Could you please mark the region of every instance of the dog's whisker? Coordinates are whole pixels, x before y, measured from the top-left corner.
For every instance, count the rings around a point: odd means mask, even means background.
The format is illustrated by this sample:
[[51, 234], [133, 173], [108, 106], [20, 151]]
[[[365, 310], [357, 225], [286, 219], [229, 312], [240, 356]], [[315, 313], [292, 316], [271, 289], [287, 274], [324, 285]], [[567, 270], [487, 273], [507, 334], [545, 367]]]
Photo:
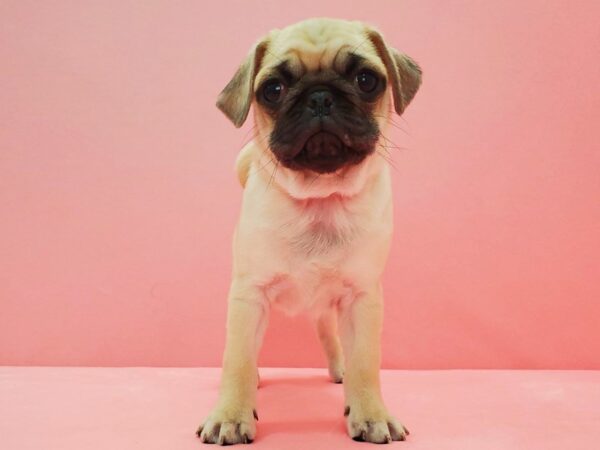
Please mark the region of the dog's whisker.
[[276, 175], [277, 170], [279, 165], [279, 161], [278, 160], [275, 162], [275, 166], [265, 190], [268, 190]]
[[389, 144], [381, 142], [378, 142], [377, 145], [384, 150], [389, 157], [392, 158], [393, 156], [389, 149]]
[[410, 136], [409, 132], [405, 129], [401, 127], [401, 125], [396, 122], [395, 121], [391, 116], [388, 116], [373, 114], [373, 117], [383, 119], [387, 121], [387, 123], [388, 123], [409, 136]]
[[263, 171], [261, 170], [265, 170], [268, 165], [274, 163], [274, 162], [273, 158], [269, 158], [269, 160], [258, 169], [257, 168], [257, 173]]
[[248, 130], [243, 137], [243, 139], [247, 139], [251, 132], [255, 131], [257, 129], [257, 125], [255, 122]]
[[410, 134], [403, 128], [394, 120], [392, 118], [388, 118], [388, 123], [397, 129], [408, 135]]
[[391, 156], [385, 147], [380, 147], [383, 148], [387, 153], [387, 155], [382, 153], [378, 150], [376, 150], [376, 153], [388, 163], [394, 170], [398, 171], [398, 168], [393, 160]]
[[256, 134], [254, 134], [250, 137], [248, 139], [248, 135], [252, 132], [256, 130], [256, 125], [254, 125], [246, 134], [243, 139], [244, 141], [242, 145], [241, 144], [241, 148], [243, 148], [251, 142], [256, 139]]
[[381, 144], [379, 148], [383, 149], [388, 157], [393, 160], [393, 156], [387, 147]]
[[389, 142], [385, 142], [385, 144], [388, 149], [392, 149], [400, 151], [405, 151], [409, 149], [406, 147], [401, 147]]
[[309, 184], [306, 189], [308, 190], [313, 184], [321, 175], [320, 172], [319, 175], [318, 173]]
[[269, 137], [268, 135], [263, 135], [263, 136], [256, 137], [258, 136], [254, 136], [246, 141], [242, 146], [241, 148], [243, 148], [247, 145], [254, 140], [257, 145], [263, 144]]
[[398, 145], [390, 139], [380, 132], [380, 136], [385, 140], [387, 146], [401, 151], [404, 150], [408, 150], [408, 148], [406, 147], [402, 147]]
[[385, 151], [387, 155], [392, 156], [388, 148], [388, 147], [381, 143], [376, 144]]
[[381, 158], [394, 169], [397, 170], [395, 166], [389, 161], [389, 159], [382, 154], [378, 152], [377, 151], [377, 156], [379, 156]]
[[296, 182], [299, 176], [303, 174], [301, 172], [297, 172], [295, 176], [294, 177], [294, 182]]
[[268, 135], [263, 135], [265, 136], [261, 136], [255, 141], [256, 143], [261, 145], [265, 143], [269, 137]]

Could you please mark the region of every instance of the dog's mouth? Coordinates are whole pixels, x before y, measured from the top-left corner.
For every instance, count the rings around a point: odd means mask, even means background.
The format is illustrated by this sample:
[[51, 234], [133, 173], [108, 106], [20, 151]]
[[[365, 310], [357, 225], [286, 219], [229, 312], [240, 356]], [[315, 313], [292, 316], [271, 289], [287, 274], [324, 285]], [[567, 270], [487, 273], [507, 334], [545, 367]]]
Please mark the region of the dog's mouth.
[[[320, 174], [332, 173], [337, 171], [345, 166], [358, 164], [367, 156], [369, 152], [359, 150], [347, 144], [336, 134], [325, 131], [319, 131], [308, 138], [301, 149], [294, 157], [282, 161], [283, 165], [294, 170], [310, 170]], [[345, 139], [349, 144], [349, 139]]]

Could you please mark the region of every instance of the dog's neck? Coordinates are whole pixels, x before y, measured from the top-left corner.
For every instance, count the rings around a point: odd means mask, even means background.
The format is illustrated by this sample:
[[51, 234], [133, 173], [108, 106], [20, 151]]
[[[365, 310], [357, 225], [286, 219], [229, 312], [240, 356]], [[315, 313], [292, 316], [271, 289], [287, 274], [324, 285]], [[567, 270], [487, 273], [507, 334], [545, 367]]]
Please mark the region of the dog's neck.
[[388, 165], [385, 160], [375, 153], [359, 164], [333, 174], [318, 175], [314, 173], [293, 171], [277, 164], [267, 150], [252, 144], [244, 150], [238, 161], [238, 173], [242, 173], [241, 179], [246, 180], [244, 167], [248, 167], [244, 199], [256, 222], [271, 227], [273, 235], [289, 243], [289, 248], [303, 255], [319, 255], [346, 248], [366, 230], [371, 229], [383, 220], [391, 202], [390, 177]]
[[[323, 174], [307, 171], [294, 171], [286, 168], [277, 163], [271, 163], [272, 168], [261, 175], [268, 177], [268, 183], [276, 186], [293, 199], [301, 203], [308, 202], [313, 205], [321, 203], [325, 206], [331, 204], [336, 204], [340, 201], [348, 201], [367, 190], [375, 177], [386, 169], [383, 159], [374, 154], [357, 165], [345, 167], [333, 173]], [[264, 155], [259, 162], [260, 166], [269, 165], [270, 156]]]

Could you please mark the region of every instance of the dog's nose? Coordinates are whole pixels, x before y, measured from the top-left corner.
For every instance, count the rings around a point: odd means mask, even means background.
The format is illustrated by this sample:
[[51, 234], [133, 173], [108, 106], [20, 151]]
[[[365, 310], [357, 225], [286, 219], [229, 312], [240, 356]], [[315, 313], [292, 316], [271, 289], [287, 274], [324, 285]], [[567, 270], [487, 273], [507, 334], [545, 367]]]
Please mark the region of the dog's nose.
[[311, 112], [313, 116], [321, 117], [330, 115], [331, 109], [333, 105], [333, 96], [331, 92], [327, 90], [319, 90], [311, 93], [308, 98], [308, 107]]

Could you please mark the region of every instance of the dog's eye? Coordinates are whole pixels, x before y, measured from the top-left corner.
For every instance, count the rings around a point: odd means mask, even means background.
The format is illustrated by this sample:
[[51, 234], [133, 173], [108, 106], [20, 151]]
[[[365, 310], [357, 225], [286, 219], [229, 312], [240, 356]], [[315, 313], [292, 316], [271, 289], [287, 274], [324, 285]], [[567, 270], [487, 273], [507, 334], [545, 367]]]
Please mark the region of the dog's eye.
[[356, 81], [360, 90], [366, 93], [370, 93], [374, 91], [377, 87], [379, 82], [378, 77], [375, 73], [369, 70], [363, 70], [356, 75]]
[[278, 102], [281, 98], [285, 89], [285, 87], [281, 81], [274, 79], [266, 82], [263, 88], [262, 95], [265, 101], [273, 104]]

